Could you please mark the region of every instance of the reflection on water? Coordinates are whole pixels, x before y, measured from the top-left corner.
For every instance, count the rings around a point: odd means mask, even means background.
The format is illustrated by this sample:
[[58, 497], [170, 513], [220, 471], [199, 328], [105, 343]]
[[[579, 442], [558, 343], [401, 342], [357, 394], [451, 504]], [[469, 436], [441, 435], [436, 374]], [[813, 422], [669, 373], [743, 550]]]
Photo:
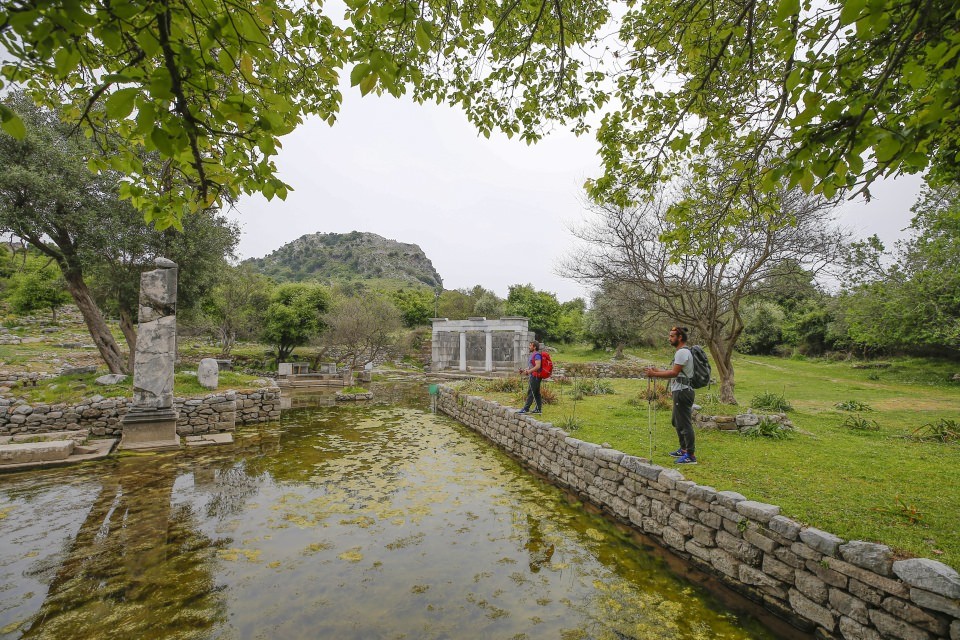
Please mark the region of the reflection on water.
[[626, 541], [602, 518], [591, 516], [463, 428], [398, 399], [389, 407], [328, 406], [287, 412], [280, 424], [241, 431], [234, 446], [117, 459], [100, 465], [0, 476], [0, 637], [19, 638], [609, 638], [771, 638], [754, 622], [734, 617], [694, 587], [675, 579], [658, 559]]

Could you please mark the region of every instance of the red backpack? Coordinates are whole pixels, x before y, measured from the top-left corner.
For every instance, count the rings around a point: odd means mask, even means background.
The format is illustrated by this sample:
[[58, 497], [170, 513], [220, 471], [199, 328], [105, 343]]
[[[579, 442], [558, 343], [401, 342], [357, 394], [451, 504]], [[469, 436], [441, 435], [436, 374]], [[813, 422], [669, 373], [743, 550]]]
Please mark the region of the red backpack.
[[537, 376], [541, 379], [547, 379], [552, 375], [553, 363], [550, 355], [546, 351], [541, 351], [541, 366]]

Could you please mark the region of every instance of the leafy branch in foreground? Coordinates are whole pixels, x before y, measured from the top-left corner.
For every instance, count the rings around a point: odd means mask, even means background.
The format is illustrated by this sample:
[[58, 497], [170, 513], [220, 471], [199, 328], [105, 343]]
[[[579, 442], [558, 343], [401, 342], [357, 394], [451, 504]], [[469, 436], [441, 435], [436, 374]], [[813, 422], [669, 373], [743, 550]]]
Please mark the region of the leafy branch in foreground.
[[[310, 115], [333, 124], [341, 105], [340, 72], [349, 67], [351, 84], [365, 94], [387, 92], [397, 97], [413, 86], [415, 99], [459, 104], [485, 136], [496, 128], [532, 141], [541, 137], [543, 120], [552, 117], [574, 121], [582, 132], [584, 115], [605, 101], [603, 94], [580, 93], [585, 82], [600, 78], [571, 54], [589, 48], [610, 13], [603, 1], [543, 0], [535, 3], [427, 0], [415, 4], [348, 0], [345, 25], [337, 6], [331, 12], [320, 1], [276, 0], [129, 0], [57, 2], [14, 0], [0, 7], [0, 81], [24, 87], [42, 105], [63, 111], [62, 116], [106, 147], [107, 141], [122, 140], [108, 160], [91, 160], [92, 168], [116, 170], [128, 176], [121, 192], [159, 228], [180, 225], [181, 216], [253, 193], [284, 199], [290, 187], [278, 177], [274, 161], [281, 139]], [[0, 107], [0, 123], [6, 132], [21, 138], [24, 125], [12, 110]], [[147, 171], [141, 159], [144, 151], [160, 155], [165, 171]]]

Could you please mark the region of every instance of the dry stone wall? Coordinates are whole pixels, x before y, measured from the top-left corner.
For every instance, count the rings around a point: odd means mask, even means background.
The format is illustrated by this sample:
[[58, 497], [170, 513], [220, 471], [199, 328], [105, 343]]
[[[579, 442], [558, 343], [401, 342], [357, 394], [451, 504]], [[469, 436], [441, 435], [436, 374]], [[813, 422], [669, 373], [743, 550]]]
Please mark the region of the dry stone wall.
[[483, 435], [556, 484], [573, 491], [751, 599], [804, 630], [814, 632], [818, 637], [851, 640], [930, 640], [934, 638], [960, 639], [960, 575], [947, 565], [928, 559], [894, 560], [891, 549], [881, 544], [844, 540], [828, 532], [804, 526], [780, 514], [780, 507], [753, 501], [740, 494], [695, 484], [674, 468], [664, 468], [637, 457], [568, 436], [566, 432], [479, 397], [463, 395], [446, 386], [439, 387], [438, 409]]
[[[127, 398], [94, 398], [79, 405], [47, 404], [15, 404], [8, 398], [0, 399], [0, 436], [47, 433], [88, 428], [93, 437], [120, 437], [122, 428], [121, 419], [127, 412], [130, 402]], [[174, 398], [178, 413], [177, 430], [178, 435], [189, 435], [233, 431], [237, 424], [250, 424], [278, 419], [280, 415], [280, 390], [276, 386], [262, 389], [232, 390], [192, 399]]]

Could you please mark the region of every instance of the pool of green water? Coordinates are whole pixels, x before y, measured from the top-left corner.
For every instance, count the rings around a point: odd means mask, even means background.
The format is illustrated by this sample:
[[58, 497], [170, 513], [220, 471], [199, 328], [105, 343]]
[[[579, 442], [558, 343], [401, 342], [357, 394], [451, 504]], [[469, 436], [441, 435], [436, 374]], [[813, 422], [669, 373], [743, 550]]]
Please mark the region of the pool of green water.
[[93, 465], [0, 476], [0, 638], [13, 638], [438, 639], [442, 638], [751, 639], [775, 637], [754, 619], [733, 614], [701, 588], [671, 573], [663, 560], [560, 491], [534, 477], [470, 431], [446, 418], [403, 402], [389, 406], [299, 408], [285, 412], [280, 423], [240, 430], [234, 445], [149, 455], [123, 456]]

